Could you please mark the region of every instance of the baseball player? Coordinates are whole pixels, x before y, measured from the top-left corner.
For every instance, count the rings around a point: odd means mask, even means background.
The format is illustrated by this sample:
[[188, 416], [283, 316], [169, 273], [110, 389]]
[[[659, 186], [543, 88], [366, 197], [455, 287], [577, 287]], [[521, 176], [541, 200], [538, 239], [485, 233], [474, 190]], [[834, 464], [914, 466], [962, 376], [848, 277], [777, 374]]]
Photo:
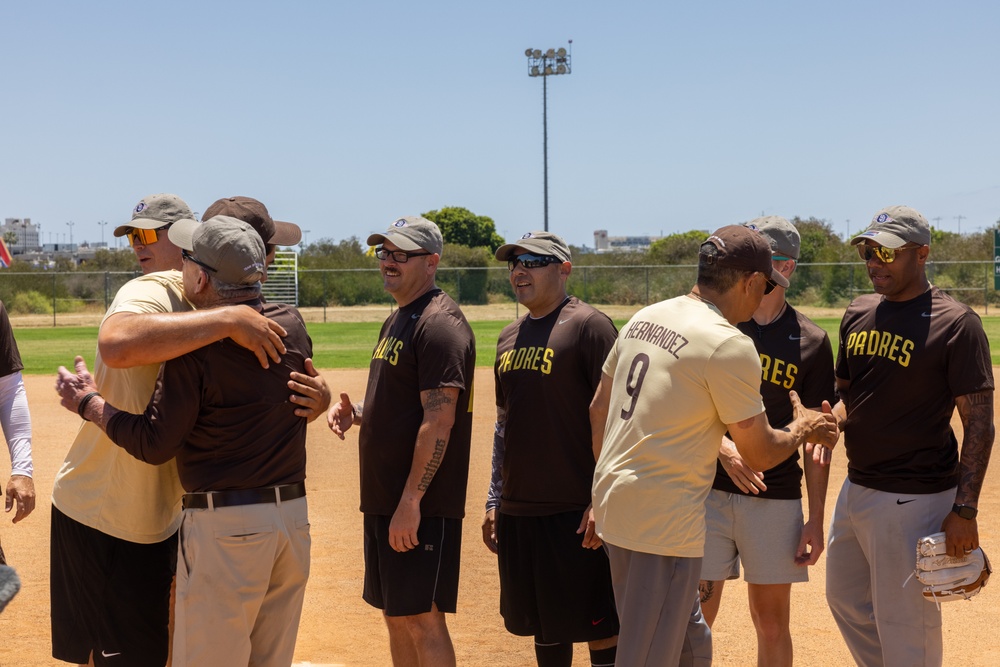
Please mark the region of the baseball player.
[[540, 667], [572, 665], [573, 642], [589, 642], [591, 665], [614, 665], [618, 626], [607, 556], [593, 532], [590, 492], [595, 461], [587, 409], [601, 376], [601, 367], [618, 333], [609, 317], [565, 292], [572, 268], [570, 249], [562, 238], [552, 233], [535, 231], [497, 249], [495, 258], [508, 263], [510, 282], [517, 299], [529, 312], [503, 329], [499, 337], [494, 371], [497, 408], [492, 474], [483, 526], [484, 543], [498, 558], [500, 581], [500, 608], [507, 630], [516, 635], [534, 637], [536, 660]]
[[[925, 270], [931, 238], [929, 224], [919, 212], [907, 206], [891, 206], [876, 213], [866, 231], [852, 239], [864, 261], [875, 292], [855, 298], [848, 308], [841, 323], [836, 375], [841, 400], [834, 409], [845, 432], [848, 473], [836, 503], [827, 549], [827, 597], [833, 615], [858, 665], [942, 665], [941, 613], [936, 605], [925, 600], [918, 582], [904, 584], [913, 572], [916, 540], [941, 530], [946, 534], [947, 553], [955, 557], [978, 547], [977, 506], [994, 438], [993, 411], [994, 384], [989, 346], [978, 315], [928, 282]], [[961, 452], [950, 422], [956, 407], [963, 425]]]
[[[711, 628], [719, 610], [725, 580], [738, 578], [742, 563], [747, 584], [750, 610], [758, 638], [758, 664], [779, 667], [792, 664], [792, 641], [789, 628], [791, 583], [809, 580], [806, 566], [814, 564], [824, 549], [823, 526], [829, 467], [816, 462], [809, 452], [800, 468], [798, 452], [761, 474], [747, 466], [729, 438], [724, 436], [712, 489], [706, 502], [706, 543], [700, 584], [702, 611]], [[760, 387], [769, 424], [774, 428], [784, 427], [794, 416], [788, 390], [795, 390], [804, 404], [818, 409], [824, 401], [835, 403], [833, 356], [828, 334], [785, 301], [785, 287], [778, 286], [764, 297], [751, 319], [736, 326], [753, 341], [760, 358], [762, 371]], [[771, 243], [773, 268], [791, 281], [799, 255], [800, 239], [798, 231], [785, 218], [768, 215], [745, 224], [757, 230]], [[803, 524], [801, 488], [804, 466], [810, 518]]]
[[365, 601], [382, 611], [389, 633], [393, 665], [455, 665], [455, 655], [444, 613], [456, 613], [462, 531], [468, 475], [472, 420], [471, 400], [475, 358], [474, 334], [457, 304], [434, 283], [444, 243], [437, 224], [415, 215], [396, 220], [385, 233], [369, 235], [367, 243], [375, 246], [385, 287], [399, 306], [383, 325], [372, 359], [364, 401], [352, 405], [346, 393], [328, 414], [328, 425], [339, 438], [354, 423], [360, 424], [361, 510], [364, 514]]
[[601, 381], [590, 408], [595, 447], [600, 449], [592, 490], [596, 528], [608, 551], [621, 626], [616, 665], [706, 665], [711, 663], [711, 633], [700, 615], [698, 589], [704, 547], [705, 501], [711, 487], [720, 440], [727, 429], [744, 459], [753, 469], [766, 469], [786, 459], [806, 440], [833, 446], [838, 436], [834, 416], [804, 409], [793, 391], [791, 398], [795, 419], [781, 431], [769, 427], [760, 394], [761, 362], [752, 342], [734, 326], [750, 318], [764, 295], [776, 285], [788, 286], [787, 278], [773, 267], [771, 246], [759, 232], [735, 224], [716, 230], [700, 248], [697, 283], [689, 294], [644, 307], [623, 328], [604, 365]]

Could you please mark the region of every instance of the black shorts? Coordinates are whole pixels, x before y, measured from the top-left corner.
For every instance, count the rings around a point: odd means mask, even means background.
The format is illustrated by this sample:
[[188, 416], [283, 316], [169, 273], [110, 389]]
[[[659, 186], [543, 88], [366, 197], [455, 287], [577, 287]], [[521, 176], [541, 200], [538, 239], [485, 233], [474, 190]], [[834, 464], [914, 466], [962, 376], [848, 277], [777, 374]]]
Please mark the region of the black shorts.
[[419, 544], [415, 549], [400, 553], [392, 549], [388, 537], [391, 516], [364, 514], [364, 547], [365, 569], [363, 599], [389, 616], [411, 616], [432, 611], [432, 602], [440, 612], [456, 613], [461, 550], [462, 519], [423, 517], [417, 533]]
[[583, 515], [582, 510], [546, 516], [514, 516], [497, 512], [497, 532], [500, 587], [500, 608], [507, 630], [515, 635], [540, 637], [543, 641], [563, 643], [593, 641], [617, 636], [619, 628], [608, 558], [604, 549], [582, 548], [583, 535], [576, 533]]
[[151, 544], [139, 544], [116, 538], [84, 525], [68, 517], [53, 506], [51, 514], [50, 583], [53, 657], [71, 663], [86, 664], [91, 654], [97, 667], [125, 664], [142, 667], [162, 667], [167, 661], [170, 588], [176, 565], [177, 534], [162, 542]]

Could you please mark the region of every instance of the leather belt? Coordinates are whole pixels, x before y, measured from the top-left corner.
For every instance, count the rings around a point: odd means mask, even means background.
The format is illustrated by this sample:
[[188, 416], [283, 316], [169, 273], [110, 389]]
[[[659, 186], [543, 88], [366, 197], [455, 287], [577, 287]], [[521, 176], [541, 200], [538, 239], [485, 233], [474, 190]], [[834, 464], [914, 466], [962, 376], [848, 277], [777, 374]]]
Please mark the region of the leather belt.
[[243, 505], [275, 503], [301, 498], [306, 495], [305, 482], [299, 482], [294, 484], [255, 489], [219, 491], [199, 493], [184, 494], [182, 500], [182, 509], [203, 509]]

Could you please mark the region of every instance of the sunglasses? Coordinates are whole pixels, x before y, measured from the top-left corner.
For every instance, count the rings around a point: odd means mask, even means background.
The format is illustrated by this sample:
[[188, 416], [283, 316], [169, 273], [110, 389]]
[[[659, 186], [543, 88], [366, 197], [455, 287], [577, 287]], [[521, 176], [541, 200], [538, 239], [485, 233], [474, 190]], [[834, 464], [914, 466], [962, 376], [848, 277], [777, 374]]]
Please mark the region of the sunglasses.
[[188, 250], [182, 249], [181, 253], [184, 260], [190, 261], [196, 264], [206, 270], [212, 272], [217, 272], [217, 269], [201, 261], [193, 256]]
[[532, 269], [544, 267], [554, 263], [562, 263], [562, 260], [550, 255], [537, 255], [529, 253], [525, 253], [508, 259], [508, 270], [512, 272], [519, 262], [525, 269]]
[[766, 284], [765, 283], [764, 295], [768, 295], [773, 292], [778, 285], [770, 279], [765, 276], [765, 280]]
[[155, 229], [148, 229], [132, 228], [126, 233], [130, 246], [134, 246], [137, 243], [141, 245], [148, 245], [158, 242], [158, 232], [162, 232], [168, 229], [172, 223]]
[[881, 246], [857, 245], [860, 258], [866, 262], [870, 261], [873, 257], [877, 257], [882, 263], [887, 264], [892, 263], [896, 258], [896, 254], [906, 250], [913, 249], [912, 247], [892, 248]]
[[407, 262], [409, 258], [413, 257], [428, 256], [434, 253], [426, 252], [408, 252], [400, 250], [395, 251], [391, 251], [380, 246], [375, 251], [375, 256], [380, 260], [386, 260], [391, 257], [395, 262], [402, 264]]

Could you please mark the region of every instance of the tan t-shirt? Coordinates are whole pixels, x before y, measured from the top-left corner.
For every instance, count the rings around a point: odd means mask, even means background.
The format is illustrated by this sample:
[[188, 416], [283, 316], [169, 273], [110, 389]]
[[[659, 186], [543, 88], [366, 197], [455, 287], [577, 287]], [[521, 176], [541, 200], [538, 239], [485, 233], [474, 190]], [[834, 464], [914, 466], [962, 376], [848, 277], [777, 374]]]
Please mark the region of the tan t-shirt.
[[[160, 542], [174, 533], [179, 526], [181, 513], [180, 500], [183, 493], [174, 459], [163, 465], [151, 465], [136, 459], [109, 440], [105, 434], [91, 422], [84, 422], [77, 435], [55, 480], [52, 501], [59, 510], [76, 521], [117, 538], [144, 544]], [[119, 290], [104, 319], [118, 313], [159, 313], [191, 311], [193, 307], [183, 296], [182, 274], [178, 271], [150, 273], [130, 281]], [[110, 368], [104, 364], [98, 350], [93, 375], [101, 394], [115, 407], [133, 413], [143, 413], [153, 392], [160, 365], [155, 364], [125, 369]]]
[[609, 543], [635, 551], [675, 557], [703, 557], [705, 527], [704, 504], [714, 478], [715, 462], [726, 425], [756, 416], [765, 410], [759, 393], [761, 365], [752, 341], [726, 321], [715, 307], [685, 296], [654, 304], [639, 311], [622, 330], [604, 365], [604, 373], [613, 378], [609, 412], [602, 450], [596, 466], [593, 488], [593, 507], [599, 536]]

